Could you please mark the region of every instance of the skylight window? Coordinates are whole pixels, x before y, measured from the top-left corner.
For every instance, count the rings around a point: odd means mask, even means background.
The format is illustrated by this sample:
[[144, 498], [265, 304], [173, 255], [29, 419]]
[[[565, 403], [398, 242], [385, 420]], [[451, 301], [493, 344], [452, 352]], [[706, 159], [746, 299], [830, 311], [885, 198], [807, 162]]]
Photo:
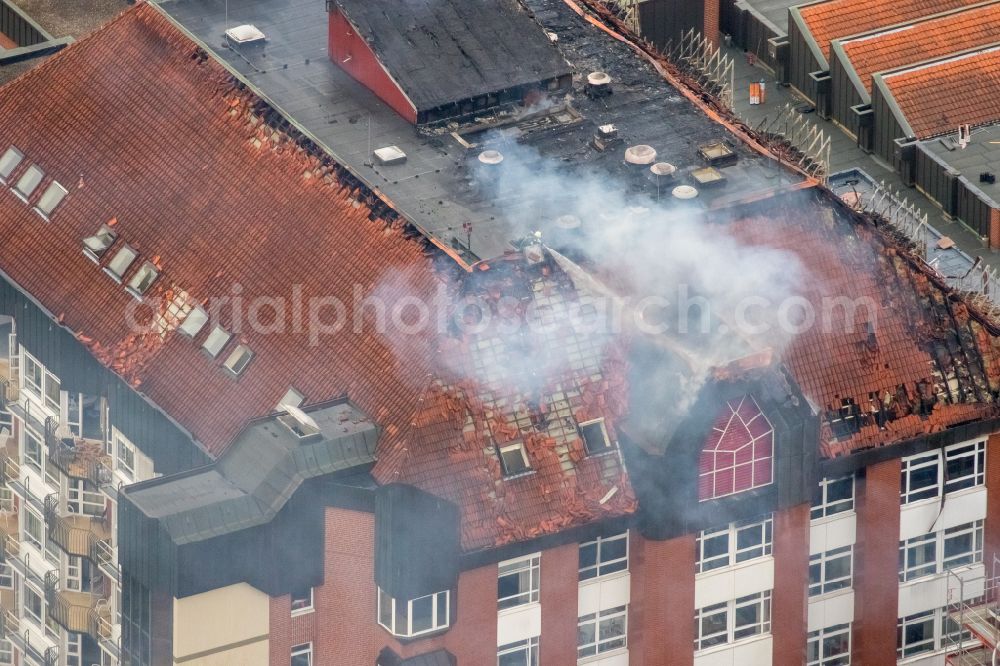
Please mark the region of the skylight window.
[[231, 334], [219, 325], [216, 325], [205, 340], [202, 346], [213, 358], [216, 357], [229, 340], [231, 338]]
[[46, 189], [35, 208], [36, 212], [46, 219], [55, 209], [69, 192], [57, 181], [52, 181]]
[[84, 253], [94, 261], [99, 261], [103, 255], [114, 242], [117, 236], [110, 226], [103, 224], [99, 231], [95, 235], [85, 238], [83, 242], [84, 248]]
[[26, 202], [44, 178], [44, 171], [36, 165], [31, 165], [22, 175], [14, 187], [15, 193]]
[[124, 245], [118, 251], [103, 270], [118, 282], [121, 282], [123, 276], [135, 259], [138, 253], [128, 245]]
[[127, 289], [135, 296], [139, 297], [147, 291], [150, 286], [156, 279], [158, 275], [158, 271], [155, 265], [151, 262], [147, 261], [138, 269], [129, 282]]
[[6, 183], [6, 181], [23, 159], [24, 155], [17, 148], [13, 147], [8, 148], [0, 158], [0, 182]]
[[252, 358], [253, 354], [251, 350], [246, 345], [240, 344], [233, 351], [226, 360], [224, 364], [227, 369], [235, 375], [240, 375], [247, 366]]
[[598, 419], [593, 421], [579, 424], [579, 428], [586, 450], [589, 455], [596, 455], [608, 451], [611, 446], [603, 419]]
[[190, 337], [194, 337], [203, 327], [208, 322], [208, 316], [202, 307], [193, 307], [179, 327], [184, 334]]
[[518, 441], [507, 445], [499, 447], [500, 458], [502, 463], [504, 476], [509, 477], [519, 475], [529, 471], [531, 469], [523, 443], [524, 442]]

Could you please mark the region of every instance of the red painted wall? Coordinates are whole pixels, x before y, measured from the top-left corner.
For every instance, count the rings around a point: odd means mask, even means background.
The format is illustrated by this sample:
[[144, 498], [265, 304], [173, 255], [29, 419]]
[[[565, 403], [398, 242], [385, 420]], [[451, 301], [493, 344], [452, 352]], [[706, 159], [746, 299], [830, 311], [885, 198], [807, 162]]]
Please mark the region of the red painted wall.
[[693, 662], [694, 618], [695, 536], [689, 535], [665, 541], [646, 540], [633, 530], [630, 534], [631, 601], [628, 634], [630, 666], [691, 666]]
[[541, 559], [540, 572], [540, 597], [542, 614], [541, 621], [540, 664], [575, 664], [577, 656], [577, 616], [579, 581], [579, 550], [576, 542], [544, 551]]
[[1000, 434], [995, 434], [988, 437], [986, 452], [986, 475], [985, 480], [987, 491], [987, 515], [984, 525], [984, 558], [987, 574], [991, 576], [993, 556], [1000, 555]]
[[415, 107], [383, 67], [366, 42], [339, 11], [334, 10], [329, 13], [329, 31], [328, 35], [330, 56], [334, 63], [370, 90], [398, 113], [414, 125], [417, 121], [417, 112]]
[[855, 618], [852, 641], [852, 664], [859, 666], [877, 666], [896, 663], [896, 627], [898, 615], [898, 556], [900, 521], [900, 499], [899, 495], [901, 463], [898, 458], [869, 466], [856, 492], [857, 532], [854, 581], [855, 599]]
[[775, 578], [772, 601], [773, 664], [799, 664], [805, 662], [807, 615], [810, 505], [802, 504], [786, 510], [776, 512], [774, 520], [774, 540]]

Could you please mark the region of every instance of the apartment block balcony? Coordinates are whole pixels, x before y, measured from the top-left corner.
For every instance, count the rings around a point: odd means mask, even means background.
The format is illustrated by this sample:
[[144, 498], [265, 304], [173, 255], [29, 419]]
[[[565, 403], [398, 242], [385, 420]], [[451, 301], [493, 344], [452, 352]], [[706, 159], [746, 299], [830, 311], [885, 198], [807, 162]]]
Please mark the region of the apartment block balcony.
[[102, 619], [111, 624], [112, 618], [108, 600], [103, 593], [104, 583], [99, 579], [92, 585], [90, 590], [67, 590], [61, 588], [56, 572], [51, 572], [45, 578], [45, 591], [49, 617], [62, 627], [71, 632], [88, 634], [97, 641], [101, 641]]
[[[0, 635], [5, 640], [10, 641], [23, 656], [27, 657], [27, 663], [35, 663], [45, 666], [58, 666], [58, 650], [54, 648], [43, 649], [31, 642], [29, 630], [25, 628], [23, 632], [17, 614], [9, 610], [4, 610], [0, 616]], [[26, 663], [23, 657], [21, 663]]]
[[97, 488], [101, 487], [103, 477], [101, 468], [111, 469], [111, 458], [106, 454], [103, 441], [99, 439], [89, 439], [72, 436], [61, 436], [59, 424], [49, 417], [44, 424], [44, 437], [48, 458], [58, 469], [71, 478], [88, 480]]
[[95, 541], [109, 541], [112, 535], [110, 521], [104, 517], [78, 514], [70, 514], [60, 515], [57, 508], [57, 502], [46, 501], [45, 516], [48, 526], [49, 538], [67, 554], [76, 556], [92, 558], [92, 549]]
[[101, 537], [93, 532], [90, 543], [89, 557], [92, 562], [94, 562], [102, 573], [117, 584], [121, 583], [121, 573], [118, 564], [116, 555], [113, 548], [110, 534], [106, 537]]
[[10, 405], [17, 403], [19, 398], [19, 390], [16, 382], [12, 380], [9, 375], [9, 364], [4, 360], [0, 365], [0, 409], [8, 410]]

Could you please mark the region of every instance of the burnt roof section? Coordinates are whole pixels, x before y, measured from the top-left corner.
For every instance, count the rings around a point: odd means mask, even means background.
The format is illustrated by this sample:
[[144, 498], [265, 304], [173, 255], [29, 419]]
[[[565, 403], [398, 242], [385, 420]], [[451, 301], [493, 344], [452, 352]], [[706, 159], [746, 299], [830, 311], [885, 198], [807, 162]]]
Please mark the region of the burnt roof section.
[[[658, 158], [677, 167], [680, 174], [703, 165], [697, 146], [727, 138], [728, 131], [707, 117], [625, 44], [596, 29], [560, 0], [524, 0], [539, 24], [559, 37], [557, 48], [572, 65], [574, 80], [572, 106], [583, 119], [577, 123], [522, 122], [494, 135], [493, 145], [484, 145], [482, 136], [462, 135], [480, 145], [469, 151], [448, 134], [428, 137], [417, 133], [413, 126], [329, 59], [327, 25], [323, 3], [312, 0], [241, 0], [237, 9], [230, 5], [229, 23], [253, 23], [268, 36], [265, 46], [238, 54], [226, 47], [222, 36], [226, 28], [225, 0], [172, 0], [157, 7], [180, 24], [264, 98], [270, 101], [362, 180], [388, 197], [398, 211], [423, 233], [448, 245], [466, 245], [463, 223], [472, 223], [471, 250], [477, 258], [493, 258], [510, 248], [509, 241], [539, 229], [545, 233], [556, 217], [571, 211], [571, 203], [557, 200], [555, 193], [519, 192], [500, 197], [477, 188], [471, 166], [482, 149], [495, 147], [505, 153], [503, 142], [528, 146], [544, 159], [571, 173], [594, 174], [626, 191], [634, 187], [633, 172], [623, 164], [625, 147], [646, 143], [658, 151]], [[719, 189], [702, 191], [696, 203], [701, 206], [775, 187], [772, 163], [735, 140], [738, 164], [721, 169], [728, 181]], [[590, 100], [583, 91], [587, 73], [603, 70], [612, 77], [613, 95]], [[390, 166], [372, 165], [367, 148], [395, 145], [407, 154], [407, 163]], [[588, 145], [599, 126], [614, 123], [623, 142], [609, 151], [599, 152]], [[581, 211], [584, 223], [602, 224], [595, 210]], [[644, 190], [655, 196], [655, 188]]]
[[294, 417], [285, 414], [259, 420], [248, 426], [221, 458], [209, 466], [136, 485], [125, 490], [136, 507], [149, 517], [158, 520], [176, 545], [208, 539], [265, 523], [272, 519], [306, 479], [369, 465], [374, 462], [378, 435], [376, 427], [356, 408], [347, 402], [337, 402], [308, 409], [308, 415], [318, 426], [318, 432], [300, 438], [286, 423], [295, 424]]
[[419, 111], [431, 109], [450, 103], [569, 74], [570, 69], [543, 31], [517, 0], [336, 0], [336, 4], [373, 50], [379, 59]]

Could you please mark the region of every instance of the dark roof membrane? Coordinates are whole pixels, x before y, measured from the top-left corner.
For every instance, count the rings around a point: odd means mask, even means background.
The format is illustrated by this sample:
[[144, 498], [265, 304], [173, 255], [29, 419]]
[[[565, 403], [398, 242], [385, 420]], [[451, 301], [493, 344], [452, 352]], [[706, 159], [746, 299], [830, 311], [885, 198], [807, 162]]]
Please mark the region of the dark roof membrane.
[[569, 73], [570, 69], [539, 25], [516, 0], [410, 0], [403, 2], [384, 0], [337, 0], [337, 5], [374, 51], [382, 63], [419, 111], [426, 110], [486, 94], [560, 77]]

